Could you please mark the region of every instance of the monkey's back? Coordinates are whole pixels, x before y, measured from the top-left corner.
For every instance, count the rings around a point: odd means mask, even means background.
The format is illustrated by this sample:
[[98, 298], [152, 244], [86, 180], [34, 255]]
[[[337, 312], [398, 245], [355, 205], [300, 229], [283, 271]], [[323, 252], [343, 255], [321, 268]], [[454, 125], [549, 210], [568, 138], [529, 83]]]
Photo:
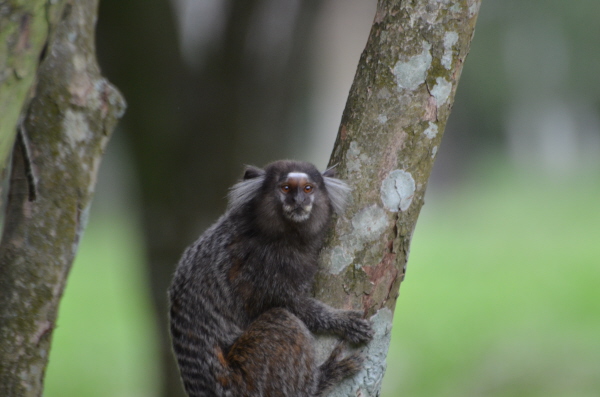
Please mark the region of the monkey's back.
[[179, 364], [182, 377], [188, 391], [196, 391], [201, 395], [224, 395], [224, 389], [214, 380], [226, 375], [227, 370], [223, 364], [223, 346], [231, 346], [242, 333], [245, 321], [237, 301], [233, 298], [232, 293], [226, 274], [231, 261], [229, 252], [226, 248], [231, 242], [233, 235], [227, 216], [223, 216], [185, 251], [178, 265], [169, 293], [171, 305], [170, 314], [170, 325], [174, 348]]

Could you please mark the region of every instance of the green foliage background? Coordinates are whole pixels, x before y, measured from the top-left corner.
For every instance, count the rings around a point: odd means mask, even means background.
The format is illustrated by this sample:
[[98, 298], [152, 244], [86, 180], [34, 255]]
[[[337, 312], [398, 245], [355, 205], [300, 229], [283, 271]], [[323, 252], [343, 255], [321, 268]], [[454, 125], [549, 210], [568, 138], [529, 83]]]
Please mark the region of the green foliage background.
[[[498, 397], [597, 396], [600, 389], [600, 288], [600, 204], [600, 179], [594, 174], [561, 180], [515, 171], [501, 162], [488, 161], [474, 168], [470, 176], [461, 183], [441, 189], [431, 185], [414, 237], [406, 280], [401, 287], [383, 391], [383, 396], [487, 396]], [[159, 379], [153, 324], [149, 309], [140, 235], [134, 219], [123, 212], [94, 214], [85, 236], [62, 302], [46, 380], [46, 397], [154, 396]]]

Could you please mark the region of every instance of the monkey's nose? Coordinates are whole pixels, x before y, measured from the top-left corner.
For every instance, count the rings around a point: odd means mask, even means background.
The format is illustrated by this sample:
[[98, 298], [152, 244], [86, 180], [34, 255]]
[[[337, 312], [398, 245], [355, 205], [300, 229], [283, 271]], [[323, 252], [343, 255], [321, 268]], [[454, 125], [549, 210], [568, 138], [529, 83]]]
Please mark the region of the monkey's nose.
[[306, 196], [303, 194], [301, 193], [297, 195], [294, 198], [295, 203], [299, 205], [303, 205], [304, 204], [306, 200]]

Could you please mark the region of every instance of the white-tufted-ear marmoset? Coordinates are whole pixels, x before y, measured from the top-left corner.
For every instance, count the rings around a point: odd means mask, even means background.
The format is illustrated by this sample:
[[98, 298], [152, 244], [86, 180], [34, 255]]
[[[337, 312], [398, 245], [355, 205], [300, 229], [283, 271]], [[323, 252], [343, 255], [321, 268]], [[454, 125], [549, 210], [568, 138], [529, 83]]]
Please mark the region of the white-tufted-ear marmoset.
[[353, 344], [364, 343], [372, 338], [373, 332], [369, 322], [362, 317], [360, 312], [335, 309], [309, 296], [317, 266], [318, 257], [334, 211], [340, 213], [350, 189], [344, 182], [333, 177], [332, 169], [321, 173], [310, 163], [285, 160], [272, 163], [261, 169], [248, 166], [242, 180], [230, 189], [228, 210], [185, 251], [178, 265], [169, 293], [170, 303], [170, 324], [173, 346], [186, 392], [192, 397], [207, 396], [255, 397], [294, 396], [319, 397], [335, 384], [359, 371], [363, 360], [358, 353], [342, 356], [342, 344], [338, 346], [323, 364], [317, 362], [312, 333], [332, 333]]

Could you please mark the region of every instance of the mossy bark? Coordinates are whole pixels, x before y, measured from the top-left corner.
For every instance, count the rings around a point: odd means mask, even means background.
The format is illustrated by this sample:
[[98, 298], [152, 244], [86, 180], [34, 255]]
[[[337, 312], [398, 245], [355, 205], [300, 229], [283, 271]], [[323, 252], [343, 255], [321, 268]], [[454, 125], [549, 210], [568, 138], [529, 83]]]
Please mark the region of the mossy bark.
[[[366, 358], [364, 369], [359, 375], [342, 383], [331, 395], [340, 396], [378, 396], [385, 369], [385, 359], [389, 345], [392, 318], [400, 285], [405, 275], [411, 238], [421, 208], [427, 183], [451, 108], [464, 61], [468, 53], [480, 5], [480, 0], [380, 0], [366, 47], [361, 57], [329, 165], [337, 164], [338, 175], [352, 186], [353, 194], [344, 216], [336, 220], [334, 230], [322, 255], [322, 272], [318, 275], [315, 291], [317, 297], [337, 307], [362, 310], [373, 322], [376, 333], [374, 340], [363, 348]], [[328, 350], [325, 342], [321, 350]]]
[[[102, 154], [116, 121], [124, 112], [124, 102], [117, 90], [101, 77], [95, 56], [94, 33], [97, 11], [97, 0], [64, 1], [56, 18], [47, 23], [48, 30], [39, 67], [31, 66], [27, 73], [36, 75], [31, 97], [22, 115], [21, 132], [14, 147], [5, 223], [0, 248], [0, 396], [41, 396], [43, 389], [43, 378], [60, 298], [84, 228], [94, 190], [97, 172]], [[16, 131], [18, 110], [12, 109], [13, 126], [7, 126]], [[51, 9], [58, 2], [40, 2]]]
[[47, 42], [52, 29], [55, 25], [60, 11], [65, 4], [65, 0], [60, 1], [38, 0], [11, 0], [0, 4], [0, 116], [0, 171], [0, 175], [3, 175], [16, 135], [16, 125], [24, 105], [27, 101], [30, 89], [35, 80], [36, 71], [39, 64], [39, 58]]

